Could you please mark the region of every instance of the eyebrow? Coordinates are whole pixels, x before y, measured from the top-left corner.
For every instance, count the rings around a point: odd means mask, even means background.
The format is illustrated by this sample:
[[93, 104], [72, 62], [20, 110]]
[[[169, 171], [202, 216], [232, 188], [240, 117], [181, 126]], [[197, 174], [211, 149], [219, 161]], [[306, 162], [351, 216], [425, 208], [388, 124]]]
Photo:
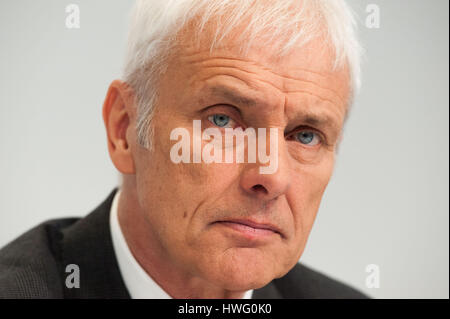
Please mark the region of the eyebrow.
[[330, 131], [333, 137], [337, 137], [340, 133], [340, 129], [338, 124], [333, 118], [328, 115], [303, 114], [295, 118], [299, 119], [302, 123], [302, 124], [297, 126], [292, 130], [294, 130], [305, 125], [318, 128], [321, 127], [327, 127], [332, 131]]
[[260, 100], [245, 96], [241, 94], [237, 91], [224, 86], [214, 86], [209, 89], [210, 93], [216, 96], [220, 96], [233, 103], [238, 105], [255, 106], [259, 104], [265, 104], [260, 101]]
[[326, 116], [318, 116], [310, 114], [308, 114], [304, 116], [301, 116], [303, 122], [309, 125], [314, 126], [320, 126], [327, 125], [332, 127], [336, 127], [335, 122], [331, 117], [324, 115]]

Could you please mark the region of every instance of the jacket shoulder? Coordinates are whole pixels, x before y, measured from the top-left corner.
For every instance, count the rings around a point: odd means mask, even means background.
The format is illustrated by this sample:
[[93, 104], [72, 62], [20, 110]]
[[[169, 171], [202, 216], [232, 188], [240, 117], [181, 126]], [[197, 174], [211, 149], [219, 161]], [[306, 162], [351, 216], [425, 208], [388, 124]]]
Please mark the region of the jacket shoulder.
[[78, 218], [61, 219], [48, 221], [41, 224], [28, 231], [8, 244], [0, 250], [0, 298], [60, 298], [63, 296], [62, 291], [60, 260], [60, 243], [62, 236], [61, 230], [73, 224]]
[[284, 276], [278, 279], [274, 280], [274, 284], [284, 298], [301, 299], [367, 299], [369, 297], [357, 290], [326, 275], [312, 269], [302, 264], [298, 263], [295, 267]]

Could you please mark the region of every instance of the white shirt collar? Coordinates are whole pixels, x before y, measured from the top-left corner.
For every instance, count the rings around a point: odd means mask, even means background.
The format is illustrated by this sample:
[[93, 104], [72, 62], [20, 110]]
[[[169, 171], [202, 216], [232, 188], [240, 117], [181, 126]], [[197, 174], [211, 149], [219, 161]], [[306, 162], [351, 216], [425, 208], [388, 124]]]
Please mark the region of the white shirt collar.
[[[121, 229], [118, 218], [118, 203], [121, 191], [119, 189], [114, 197], [111, 208], [110, 215], [110, 229], [112, 238], [113, 246], [118, 263], [119, 268], [126, 287], [132, 299], [171, 299], [171, 297], [150, 277], [133, 256], [128, 246]], [[243, 299], [251, 299], [253, 290], [249, 290], [244, 295]]]

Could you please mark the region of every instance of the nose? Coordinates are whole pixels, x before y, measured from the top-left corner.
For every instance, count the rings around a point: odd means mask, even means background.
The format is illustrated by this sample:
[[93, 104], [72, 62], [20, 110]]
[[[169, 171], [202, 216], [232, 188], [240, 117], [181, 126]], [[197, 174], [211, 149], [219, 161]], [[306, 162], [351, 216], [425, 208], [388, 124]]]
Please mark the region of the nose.
[[[291, 181], [291, 177], [289, 171], [289, 155], [285, 146], [284, 134], [278, 134], [276, 146], [277, 150], [275, 151], [278, 168], [269, 174], [265, 174], [261, 172], [261, 166], [267, 166], [272, 163], [261, 163], [258, 156], [256, 163], [246, 163], [241, 172], [240, 179], [240, 186], [246, 193], [253, 197], [266, 201], [278, 198], [280, 196], [286, 193], [289, 187]], [[274, 152], [275, 150], [271, 147], [269, 152]], [[271, 160], [276, 159], [272, 156], [270, 156]]]

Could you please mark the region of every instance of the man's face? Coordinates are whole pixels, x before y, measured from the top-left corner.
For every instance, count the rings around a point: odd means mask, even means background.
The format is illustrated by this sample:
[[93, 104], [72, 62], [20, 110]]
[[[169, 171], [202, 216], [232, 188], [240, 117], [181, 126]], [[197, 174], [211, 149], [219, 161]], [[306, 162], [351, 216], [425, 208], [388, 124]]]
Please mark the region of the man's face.
[[[238, 291], [262, 287], [275, 278], [281, 277], [293, 267], [302, 254], [324, 191], [332, 174], [336, 148], [344, 120], [349, 91], [349, 79], [347, 70], [332, 72], [332, 54], [315, 42], [280, 59], [273, 58], [277, 53], [266, 47], [251, 49], [246, 56], [240, 55], [233, 42], [229, 41], [211, 54], [206, 46], [196, 48], [188, 43], [181, 45], [162, 78], [159, 88], [159, 97], [153, 121], [155, 135], [152, 152], [140, 147], [134, 146], [137, 193], [140, 207], [148, 223], [149, 230], [170, 262], [187, 273], [229, 290]], [[202, 129], [216, 127], [223, 131], [225, 127], [277, 128], [278, 168], [274, 174], [260, 174], [259, 167], [267, 164], [255, 163], [173, 163], [169, 153], [176, 141], [170, 141], [171, 130], [185, 127], [193, 135], [193, 120], [201, 120]], [[191, 160], [193, 144], [191, 139]]]

